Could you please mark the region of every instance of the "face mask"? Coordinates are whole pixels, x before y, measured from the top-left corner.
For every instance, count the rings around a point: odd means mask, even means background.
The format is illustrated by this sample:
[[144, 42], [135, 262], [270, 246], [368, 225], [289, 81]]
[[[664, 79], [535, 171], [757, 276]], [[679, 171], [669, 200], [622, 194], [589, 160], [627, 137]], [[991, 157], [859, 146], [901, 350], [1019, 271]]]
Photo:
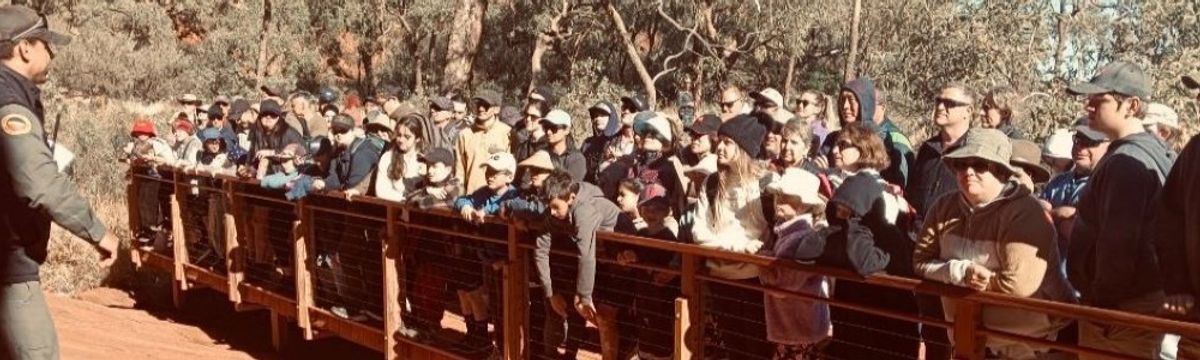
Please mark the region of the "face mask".
[[638, 153], [638, 158], [641, 163], [645, 164], [650, 163], [657, 160], [662, 157], [662, 151], [655, 151], [643, 150]]

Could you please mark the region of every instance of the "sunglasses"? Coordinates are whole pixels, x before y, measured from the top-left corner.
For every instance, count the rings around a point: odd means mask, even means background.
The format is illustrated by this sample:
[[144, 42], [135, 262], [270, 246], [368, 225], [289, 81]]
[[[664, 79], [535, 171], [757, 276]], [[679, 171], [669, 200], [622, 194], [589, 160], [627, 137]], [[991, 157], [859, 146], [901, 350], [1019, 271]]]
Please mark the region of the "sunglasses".
[[966, 106], [973, 105], [968, 102], [963, 102], [958, 100], [941, 97], [937, 97], [934, 99], [935, 105], [941, 105], [948, 109]]
[[723, 108], [731, 108], [737, 104], [737, 102], [741, 101], [743, 99], [737, 99], [727, 102], [720, 102], [719, 105]]
[[976, 172], [983, 173], [981, 172], [997, 173], [998, 167], [996, 164], [979, 159], [970, 158], [972, 159], [966, 159], [955, 161], [950, 164], [953, 169], [957, 171], [964, 171], [969, 168], [974, 170]]
[[797, 100], [796, 103], [797, 105], [798, 103], [799, 107], [807, 107], [814, 103], [813, 102], [808, 100], [802, 100], [804, 99], [800, 100]]
[[846, 141], [844, 141], [836, 143], [836, 147], [840, 150], [854, 149], [858, 149], [858, 146], [850, 142]]

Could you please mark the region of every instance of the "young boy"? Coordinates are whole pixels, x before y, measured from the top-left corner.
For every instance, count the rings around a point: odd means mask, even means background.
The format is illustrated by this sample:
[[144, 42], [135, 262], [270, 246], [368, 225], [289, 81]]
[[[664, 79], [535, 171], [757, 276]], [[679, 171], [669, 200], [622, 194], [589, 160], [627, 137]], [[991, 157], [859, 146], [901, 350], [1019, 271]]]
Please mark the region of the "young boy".
[[[637, 352], [640, 359], [669, 359], [672, 355], [672, 330], [670, 326], [674, 315], [674, 300], [679, 294], [678, 285], [671, 283], [674, 276], [667, 272], [647, 270], [637, 270], [632, 274], [636, 281], [637, 295], [634, 300], [635, 318], [637, 329]], [[650, 184], [643, 187], [637, 198], [637, 212], [640, 216], [642, 227], [637, 230], [636, 235], [671, 242], [677, 242], [677, 234], [669, 227], [667, 219], [671, 217], [672, 211], [666, 188], [658, 184]], [[635, 250], [624, 250], [618, 256], [618, 264], [636, 263], [661, 269], [672, 268], [674, 258], [671, 252], [643, 248]]]
[[[168, 229], [164, 225], [164, 211], [171, 211], [163, 203], [172, 191], [168, 188], [163, 190], [161, 181], [151, 180], [140, 180], [138, 184], [138, 194], [140, 227], [136, 236], [139, 248], [146, 250], [152, 249], [165, 250]], [[157, 166], [175, 164], [175, 156], [169, 145], [157, 137], [154, 123], [147, 119], [136, 119], [129, 134], [133, 139], [125, 146], [125, 153], [134, 173], [161, 179]]]
[[640, 230], [646, 227], [646, 224], [639, 213], [640, 194], [642, 194], [646, 186], [639, 179], [625, 179], [619, 184], [617, 193], [616, 202], [621, 212], [631, 219], [636, 230]]
[[[506, 257], [506, 250], [502, 245], [484, 242], [474, 253], [484, 265], [477, 274], [473, 272], [463, 288], [457, 291], [467, 324], [467, 349], [476, 350], [491, 348], [491, 342], [488, 338], [488, 324], [490, 320], [489, 305], [489, 293], [498, 295], [498, 271]], [[484, 161], [486, 185], [467, 196], [459, 197], [454, 203], [454, 208], [466, 222], [483, 224], [486, 217], [498, 215], [502, 202], [518, 197], [518, 190], [511, 185], [517, 166], [515, 156], [506, 152], [492, 154]], [[501, 324], [495, 324], [498, 329]]]
[[453, 201], [461, 194], [461, 187], [454, 173], [455, 156], [450, 150], [443, 148], [434, 148], [419, 157], [426, 165], [427, 170], [426, 177], [416, 187], [404, 197], [411, 203], [422, 209], [443, 208], [450, 208]]
[[[554, 171], [545, 182], [544, 200], [549, 214], [546, 233], [538, 237], [534, 256], [538, 282], [542, 287], [544, 296], [550, 304], [546, 316], [543, 350], [550, 357], [557, 353], [557, 346], [563, 343], [567, 334], [559, 332], [563, 329], [572, 332], [576, 331], [579, 324], [567, 325], [569, 314], [567, 299], [572, 299], [574, 310], [586, 320], [597, 323], [597, 312], [593, 297], [597, 265], [597, 247], [595, 236], [597, 231], [612, 231], [619, 227], [627, 231], [633, 227], [621, 214], [620, 209], [606, 198], [598, 187], [587, 183], [575, 181], [567, 172]], [[550, 250], [556, 234], [567, 240], [578, 254], [577, 267], [565, 266], [570, 271], [576, 274], [551, 274]], [[611, 338], [602, 338], [602, 352], [615, 356], [617, 350]], [[602, 337], [616, 332], [601, 329]]]
[[[406, 322], [407, 331], [419, 341], [425, 341], [430, 339], [429, 335], [438, 331], [445, 308], [444, 301], [448, 274], [452, 274], [460, 270], [449, 268], [449, 264], [455, 264], [450, 241], [440, 234], [417, 230], [408, 234], [413, 238], [421, 240], [412, 259], [415, 261], [410, 283], [411, 322]], [[426, 176], [404, 197], [407, 201], [423, 210], [434, 209], [449, 209], [456, 198], [460, 195], [461, 185], [454, 175], [455, 154], [446, 148], [434, 147], [418, 157], [426, 166]], [[444, 219], [436, 216], [412, 213], [410, 220], [415, 223], [433, 223]]]

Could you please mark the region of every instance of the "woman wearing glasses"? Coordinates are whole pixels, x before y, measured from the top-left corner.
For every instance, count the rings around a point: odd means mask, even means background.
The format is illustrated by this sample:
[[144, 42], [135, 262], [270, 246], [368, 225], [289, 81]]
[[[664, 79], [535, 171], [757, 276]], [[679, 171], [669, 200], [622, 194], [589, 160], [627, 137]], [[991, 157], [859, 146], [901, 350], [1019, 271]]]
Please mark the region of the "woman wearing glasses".
[[[1061, 269], [1061, 260], [1053, 226], [1039, 203], [1026, 188], [1019, 185], [1014, 176], [1016, 170], [1008, 162], [1012, 149], [1007, 136], [1002, 131], [993, 129], [975, 129], [967, 134], [962, 145], [944, 156], [944, 161], [954, 172], [959, 192], [941, 198], [930, 209], [917, 243], [914, 259], [917, 274], [924, 278], [982, 291], [993, 291], [1021, 297], [1029, 297], [1065, 302], [1075, 302], [1074, 294]], [[1012, 309], [985, 306], [982, 311], [984, 327], [1008, 333], [1053, 340], [1067, 321], [1042, 314]], [[1042, 357], [1050, 350], [1027, 342], [1017, 343], [989, 337], [986, 344], [988, 352], [996, 357], [1008, 359], [1029, 359]], [[954, 321], [955, 302], [943, 301], [945, 318]]]
[[[796, 258], [800, 260], [814, 260], [819, 264], [847, 269], [865, 275], [882, 272], [902, 276], [913, 276], [912, 257], [914, 245], [908, 233], [911, 216], [907, 202], [897, 194], [896, 187], [882, 179], [880, 171], [888, 167], [889, 159], [882, 140], [875, 132], [860, 124], [852, 123], [830, 137], [834, 145], [830, 155], [831, 169], [830, 181], [835, 183], [835, 190], [827, 211], [830, 226], [814, 235], [819, 240], [807, 242], [811, 245], [797, 251]], [[826, 350], [826, 356], [839, 359], [909, 359], [917, 357], [920, 339], [917, 323], [835, 307], [831, 312], [832, 321], [835, 325], [833, 341]], [[855, 304], [902, 313], [915, 313], [917, 309], [913, 292], [852, 281], [840, 281], [835, 284], [834, 299]], [[854, 345], [872, 343], [871, 349]]]

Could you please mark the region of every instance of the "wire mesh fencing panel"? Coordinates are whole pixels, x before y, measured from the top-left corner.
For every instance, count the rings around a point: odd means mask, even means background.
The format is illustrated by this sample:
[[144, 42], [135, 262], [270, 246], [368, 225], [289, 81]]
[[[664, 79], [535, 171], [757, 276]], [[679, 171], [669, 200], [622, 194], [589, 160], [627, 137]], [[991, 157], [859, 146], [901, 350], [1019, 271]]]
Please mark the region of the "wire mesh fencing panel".
[[313, 279], [315, 305], [330, 312], [339, 317], [366, 324], [376, 328], [383, 328], [383, 271], [382, 256], [383, 242], [386, 237], [386, 207], [363, 203], [351, 203], [343, 199], [321, 196], [309, 196], [307, 205], [311, 219], [312, 248], [315, 267], [309, 269]]
[[180, 238], [184, 241], [187, 249], [188, 263], [222, 274], [228, 273], [225, 263], [226, 251], [225, 226], [226, 198], [222, 180], [209, 177], [180, 175], [184, 191], [181, 197], [181, 216], [184, 232]]
[[134, 208], [135, 212], [137, 228], [131, 229], [134, 235], [133, 243], [140, 249], [144, 251], [152, 251], [167, 257], [174, 257], [172, 248], [174, 239], [172, 219], [172, 198], [174, 194], [174, 183], [175, 173], [167, 169], [163, 169], [147, 166], [133, 166], [130, 171], [137, 204]]
[[469, 357], [493, 356], [503, 351], [503, 266], [507, 259], [507, 243], [508, 229], [506, 225], [490, 223], [479, 224], [469, 223], [448, 212], [442, 211], [414, 211], [408, 213], [403, 236], [404, 252], [402, 264], [405, 268], [406, 277], [401, 279], [407, 295], [403, 314], [405, 327], [401, 333], [410, 339]]
[[294, 258], [294, 230], [298, 216], [295, 203], [286, 200], [280, 192], [242, 184], [236, 194], [236, 201], [240, 207], [237, 212], [239, 247], [243, 259], [244, 282], [248, 284], [285, 297], [294, 299], [296, 294]]

